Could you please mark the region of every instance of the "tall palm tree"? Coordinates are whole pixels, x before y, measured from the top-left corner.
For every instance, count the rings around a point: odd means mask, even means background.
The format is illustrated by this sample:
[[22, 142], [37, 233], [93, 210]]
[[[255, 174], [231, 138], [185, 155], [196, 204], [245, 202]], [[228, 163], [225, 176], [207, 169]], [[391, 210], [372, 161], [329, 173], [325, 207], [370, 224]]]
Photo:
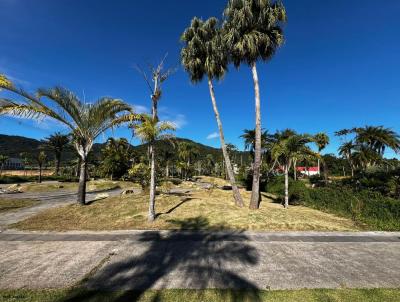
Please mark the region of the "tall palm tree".
[[77, 200], [81, 205], [85, 204], [86, 196], [87, 162], [87, 158], [97, 137], [109, 129], [122, 123], [127, 122], [125, 116], [131, 116], [132, 108], [122, 100], [105, 97], [93, 103], [86, 103], [81, 101], [70, 91], [64, 88], [58, 87], [50, 89], [39, 89], [36, 96], [30, 94], [21, 89], [17, 88], [4, 75], [0, 79], [0, 87], [23, 97], [23, 101], [15, 101], [10, 99], [0, 98], [0, 114], [7, 114], [34, 119], [40, 119], [44, 117], [49, 117], [65, 125], [70, 129], [72, 136], [72, 141], [81, 161], [80, 170], [78, 194]]
[[58, 177], [60, 168], [61, 160], [62, 153], [64, 149], [69, 143], [69, 135], [64, 135], [59, 132], [54, 133], [56, 134], [51, 135], [47, 138], [45, 142], [46, 144], [54, 153], [56, 161], [56, 169], [55, 173]]
[[204, 21], [198, 18], [193, 18], [192, 22], [182, 35], [181, 39], [185, 44], [181, 52], [181, 56], [182, 64], [189, 75], [192, 82], [197, 83], [201, 82], [205, 76], [207, 77], [211, 100], [218, 127], [222, 151], [224, 158], [226, 169], [232, 188], [233, 195], [236, 205], [243, 207], [243, 201], [236, 183], [230, 158], [226, 147], [224, 133], [215, 95], [213, 81], [221, 79], [225, 74], [227, 70], [228, 60], [226, 50], [222, 40], [221, 31], [218, 25], [218, 21], [215, 17]]
[[[322, 133], [317, 133], [314, 137], [314, 141], [317, 146], [318, 150], [318, 172], [320, 175], [320, 163], [321, 153], [326, 147], [329, 143], [329, 137], [326, 133], [320, 132]], [[323, 161], [324, 169], [325, 180], [327, 180], [327, 171], [325, 163]]]
[[299, 154], [303, 155], [307, 154], [311, 155], [314, 154], [310, 148], [306, 144], [312, 141], [311, 137], [307, 135], [293, 134], [288, 136], [284, 133], [276, 133], [277, 141], [273, 146], [271, 151], [272, 157], [278, 160], [279, 164], [283, 167], [285, 178], [285, 200], [284, 205], [287, 209], [289, 205], [289, 171], [292, 165], [295, 158], [298, 158]]
[[[174, 136], [168, 132], [176, 130], [174, 124], [166, 121], [160, 122], [156, 120], [150, 115], [142, 115], [141, 120], [133, 123], [132, 126], [134, 133], [142, 142], [150, 145], [150, 146], [154, 145], [156, 141], [170, 139]], [[155, 209], [156, 178], [156, 168], [155, 163], [156, 161], [154, 152], [151, 152], [150, 163], [150, 187], [149, 206], [148, 219], [150, 222], [154, 221], [156, 216]]]
[[259, 60], [267, 61], [271, 59], [276, 51], [283, 43], [284, 39], [281, 24], [286, 21], [286, 12], [284, 6], [279, 2], [272, 2], [269, 0], [229, 0], [228, 4], [224, 12], [225, 19], [224, 26], [224, 39], [230, 53], [230, 58], [237, 68], [243, 63], [247, 64], [251, 67], [254, 85], [255, 97], [255, 149], [253, 169], [253, 177], [252, 192], [250, 204], [251, 209], [259, 209], [259, 192], [262, 144], [261, 139], [261, 111], [259, 82], [256, 64]]
[[225, 141], [222, 123], [217, 105], [214, 89], [213, 81], [221, 79], [225, 74], [227, 70], [228, 60], [226, 50], [222, 40], [221, 31], [218, 25], [218, 20], [215, 18], [211, 18], [205, 21], [195, 17], [191, 22], [191, 24], [185, 31], [181, 37], [181, 39], [185, 44], [181, 52], [181, 60], [184, 67], [188, 73], [192, 82], [195, 83], [201, 82], [206, 75], [208, 81], [209, 91], [211, 98], [212, 104], [218, 127], [221, 146], [227, 173], [232, 187], [233, 195], [236, 205], [242, 207], [244, 204], [236, 183], [235, 177]]

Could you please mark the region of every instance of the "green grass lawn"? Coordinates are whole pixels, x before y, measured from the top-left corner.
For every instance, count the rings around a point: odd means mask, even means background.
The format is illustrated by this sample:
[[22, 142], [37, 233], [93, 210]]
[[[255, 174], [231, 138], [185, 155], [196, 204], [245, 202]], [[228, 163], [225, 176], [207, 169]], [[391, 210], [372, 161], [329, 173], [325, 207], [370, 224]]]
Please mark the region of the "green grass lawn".
[[[209, 191], [197, 188], [193, 192], [185, 194], [161, 194], [156, 197], [156, 210], [158, 217], [154, 223], [147, 223], [148, 195], [128, 195], [104, 199], [85, 206], [75, 204], [47, 210], [16, 224], [12, 226], [24, 230], [39, 230], [60, 231], [83, 230], [112, 230], [135, 229], [226, 229], [284, 231], [296, 230], [301, 231], [355, 231], [360, 230], [360, 226], [356, 225], [352, 220], [339, 217], [316, 210], [301, 206], [293, 206], [286, 210], [279, 204], [274, 203], [269, 199], [264, 197], [259, 210], [249, 210], [247, 206], [240, 208], [235, 206], [231, 191], [216, 189]], [[250, 201], [250, 192], [241, 191], [245, 201]], [[183, 183], [180, 188], [194, 185], [190, 183]]]
[[33, 206], [39, 203], [39, 202], [35, 200], [31, 200], [23, 199], [25, 200], [11, 199], [0, 199], [0, 213], [2, 213], [19, 210], [19, 209]]
[[308, 290], [286, 291], [244, 291], [222, 290], [165, 290], [157, 291], [149, 290], [143, 293], [135, 292], [110, 292], [88, 291], [76, 289], [72, 290], [4, 290], [0, 291], [0, 302], [97, 302], [131, 302], [135, 301], [146, 302], [177, 302], [175, 301], [190, 302], [206, 301], [215, 302], [275, 302], [383, 302], [396, 302], [400, 301], [400, 289], [346, 289], [328, 290], [324, 289]]

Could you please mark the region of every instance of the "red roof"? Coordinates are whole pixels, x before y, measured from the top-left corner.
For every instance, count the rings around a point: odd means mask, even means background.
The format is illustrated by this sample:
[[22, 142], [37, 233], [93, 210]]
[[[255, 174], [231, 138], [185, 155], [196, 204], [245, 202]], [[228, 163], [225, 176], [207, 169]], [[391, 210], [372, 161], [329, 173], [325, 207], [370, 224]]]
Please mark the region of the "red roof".
[[297, 171], [301, 172], [304, 171], [314, 172], [318, 172], [318, 167], [297, 167], [297, 169], [296, 167]]

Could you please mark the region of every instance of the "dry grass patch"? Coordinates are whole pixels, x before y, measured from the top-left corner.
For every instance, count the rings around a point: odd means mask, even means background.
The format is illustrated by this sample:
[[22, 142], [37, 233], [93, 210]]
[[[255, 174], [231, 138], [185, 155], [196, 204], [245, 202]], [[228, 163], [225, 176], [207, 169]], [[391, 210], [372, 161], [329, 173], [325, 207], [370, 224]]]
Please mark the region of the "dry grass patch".
[[[72, 182], [74, 183], [62, 182], [45, 182], [43, 183], [36, 183], [22, 184], [21, 187], [22, 192], [33, 192], [37, 193], [42, 192], [52, 192], [60, 190], [69, 190], [71, 191], [78, 190], [78, 183]], [[136, 186], [131, 182], [114, 181], [106, 180], [96, 180], [94, 181], [87, 181], [87, 189], [90, 193], [90, 191], [96, 191], [107, 190], [117, 188], [123, 188]]]
[[[260, 209], [256, 211], [250, 210], [246, 207], [239, 208], [234, 205], [231, 191], [225, 191], [217, 189], [209, 190], [198, 189], [188, 194], [161, 194], [156, 197], [156, 209], [158, 216], [154, 223], [147, 223], [148, 195], [130, 195], [105, 199], [86, 206], [72, 205], [47, 210], [35, 216], [14, 225], [14, 227], [25, 230], [44, 230], [59, 231], [82, 230], [112, 230], [135, 229], [237, 229], [275, 231], [351, 231], [358, 230], [357, 226], [350, 220], [301, 206], [292, 207], [286, 210], [280, 205], [273, 203], [269, 198], [264, 198]], [[245, 200], [250, 200], [250, 192], [241, 191]]]
[[30, 200], [26, 199], [22, 200], [18, 199], [10, 199], [6, 198], [8, 199], [0, 199], [0, 213], [3, 213], [18, 210], [22, 208], [31, 207], [38, 204], [39, 202], [35, 200]]

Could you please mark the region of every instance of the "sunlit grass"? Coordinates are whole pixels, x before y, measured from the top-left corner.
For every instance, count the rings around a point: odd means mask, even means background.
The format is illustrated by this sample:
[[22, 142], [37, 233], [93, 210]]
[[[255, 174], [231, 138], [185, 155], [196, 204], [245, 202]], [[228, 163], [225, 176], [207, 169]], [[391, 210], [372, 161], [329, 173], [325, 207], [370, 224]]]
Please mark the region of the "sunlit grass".
[[[45, 183], [37, 183], [21, 184], [21, 192], [33, 192], [37, 193], [46, 192], [52, 192], [60, 190], [68, 190], [73, 191], [78, 189], [78, 183], [58, 182], [54, 182], [48, 183], [44, 182]], [[87, 191], [94, 191], [107, 190], [122, 187], [127, 187], [135, 185], [129, 182], [113, 181], [107, 180], [97, 180], [93, 181], [87, 181]]]
[[83, 289], [61, 290], [4, 290], [0, 291], [0, 302], [7, 302], [15, 301], [22, 302], [53, 302], [57, 301], [82, 302], [86, 301], [95, 302], [105, 302], [128, 301], [149, 302], [153, 301], [166, 302], [184, 301], [187, 302], [210, 301], [215, 302], [226, 302], [235, 301], [252, 302], [256, 301], [263, 302], [355, 302], [399, 302], [400, 289], [315, 289], [270, 291], [232, 290], [220, 290], [216, 289], [202, 290], [173, 289], [163, 290], [148, 290], [142, 293], [131, 291], [119, 291], [115, 292], [107, 291], [88, 291]]
[[[50, 209], [19, 223], [13, 226], [25, 230], [48, 230], [59, 231], [82, 230], [112, 230], [135, 229], [182, 229], [182, 221], [197, 221], [198, 225], [189, 225], [190, 229], [232, 229], [282, 231], [296, 230], [301, 231], [352, 231], [360, 229], [351, 220], [301, 206], [295, 206], [285, 209], [280, 205], [273, 202], [265, 196], [259, 210], [249, 210], [247, 206], [240, 208], [235, 206], [231, 191], [225, 191], [218, 189], [207, 190], [196, 188], [191, 193], [183, 194], [170, 194], [160, 193], [156, 199], [156, 210], [158, 217], [154, 223], [147, 223], [148, 195], [131, 195], [114, 197], [98, 201], [86, 206], [81, 206], [76, 204]], [[242, 191], [243, 199], [248, 202], [250, 198], [250, 192]]]

